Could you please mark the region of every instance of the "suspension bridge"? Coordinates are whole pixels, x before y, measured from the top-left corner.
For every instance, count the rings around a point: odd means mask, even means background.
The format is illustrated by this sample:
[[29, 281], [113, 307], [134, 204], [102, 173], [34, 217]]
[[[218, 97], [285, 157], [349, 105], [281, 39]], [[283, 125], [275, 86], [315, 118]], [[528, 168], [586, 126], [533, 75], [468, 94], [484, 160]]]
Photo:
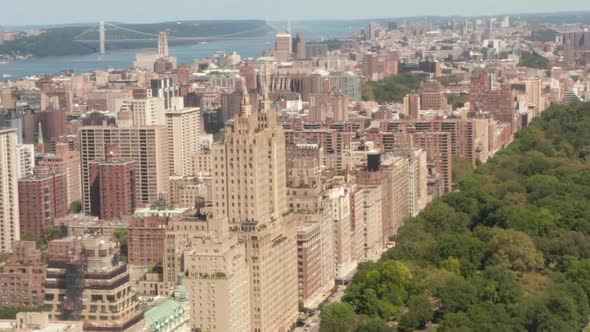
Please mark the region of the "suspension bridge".
[[[100, 54], [104, 55], [106, 51], [106, 43], [154, 42], [158, 41], [159, 34], [151, 33], [137, 30], [101, 21], [97, 25], [93, 26], [74, 37], [75, 42], [86, 43], [99, 44]], [[263, 25], [252, 29], [220, 35], [212, 36], [176, 36], [172, 34], [167, 35], [168, 41], [200, 42], [207, 41], [230, 40], [268, 40], [269, 36], [247, 36], [249, 34], [265, 30], [267, 27]]]

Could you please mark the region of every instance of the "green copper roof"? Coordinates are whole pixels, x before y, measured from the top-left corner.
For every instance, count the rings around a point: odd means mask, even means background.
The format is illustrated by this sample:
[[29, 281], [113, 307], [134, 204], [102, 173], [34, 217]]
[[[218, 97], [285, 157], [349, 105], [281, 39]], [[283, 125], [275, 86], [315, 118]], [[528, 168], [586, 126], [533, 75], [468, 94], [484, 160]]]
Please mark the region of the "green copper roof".
[[189, 301], [191, 298], [190, 293], [186, 287], [184, 285], [183, 281], [183, 277], [184, 277], [182, 273], [178, 273], [177, 284], [175, 288], [174, 296], [176, 300], [182, 303], [185, 302]]
[[155, 331], [167, 331], [170, 327], [175, 325], [184, 315], [184, 310], [180, 304], [176, 301], [172, 300], [166, 300], [149, 310], [143, 315], [148, 326], [149, 326]]

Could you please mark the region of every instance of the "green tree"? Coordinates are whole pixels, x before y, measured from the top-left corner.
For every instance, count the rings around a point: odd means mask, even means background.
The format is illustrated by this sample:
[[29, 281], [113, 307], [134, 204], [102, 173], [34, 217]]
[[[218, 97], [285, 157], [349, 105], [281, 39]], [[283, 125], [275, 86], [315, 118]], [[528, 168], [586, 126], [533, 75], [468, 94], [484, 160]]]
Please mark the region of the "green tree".
[[449, 86], [449, 85], [458, 83], [462, 81], [463, 80], [459, 77], [455, 75], [452, 75], [448, 76], [442, 76], [437, 78], [437, 80], [445, 86]]
[[466, 105], [465, 104], [469, 101], [469, 95], [465, 94], [448, 94], [447, 97], [448, 104], [450, 104], [451, 105], [453, 109], [462, 108]]
[[128, 229], [126, 228], [118, 228], [120, 229], [116, 229], [114, 233], [115, 237], [119, 243], [120, 247], [120, 251], [121, 259], [126, 260], [128, 255]]
[[434, 295], [442, 302], [442, 306], [441, 310], [445, 313], [465, 311], [474, 303], [478, 302], [477, 291], [471, 283], [460, 277], [454, 277], [447, 282], [446, 284], [440, 285], [435, 289]]
[[493, 253], [488, 263], [490, 265], [494, 265], [508, 268], [517, 271], [528, 271], [540, 269], [544, 266], [544, 259], [542, 253], [537, 250], [531, 238], [524, 233], [510, 229], [506, 230], [500, 229], [495, 229], [495, 235], [492, 239], [492, 248]]
[[359, 326], [353, 331], [358, 332], [394, 332], [395, 330], [394, 328], [390, 326], [384, 321], [380, 319], [374, 318], [370, 318], [363, 320]]
[[548, 69], [549, 60], [535, 52], [530, 52], [522, 51], [520, 59], [518, 66], [528, 67], [532, 68], [541, 69]]
[[522, 298], [522, 291], [519, 284], [515, 281], [516, 277], [514, 272], [503, 268], [495, 267], [485, 269], [481, 275], [482, 277], [472, 281], [476, 283], [479, 290], [479, 298], [484, 301], [488, 301], [497, 304], [502, 304], [508, 307], [512, 307], [518, 304]]
[[534, 200], [538, 200], [554, 194], [558, 192], [561, 188], [561, 184], [559, 180], [556, 176], [550, 175], [536, 174], [527, 179], [526, 182], [527, 191], [530, 198]]
[[456, 258], [451, 256], [441, 262], [441, 267], [446, 270], [460, 276], [461, 274], [461, 262]]
[[412, 331], [418, 329], [424, 329], [427, 323], [431, 321], [434, 317], [434, 310], [432, 302], [429, 296], [423, 294], [412, 298], [408, 303], [408, 312], [400, 317], [398, 324], [398, 331]]
[[415, 91], [419, 88], [423, 78], [419, 75], [406, 74], [404, 73], [386, 78], [381, 81], [370, 81], [363, 83], [362, 92], [362, 99], [366, 101], [371, 100], [376, 101], [379, 103], [402, 102], [405, 96]]
[[70, 212], [76, 214], [80, 213], [82, 209], [82, 203], [79, 201], [75, 201], [70, 204], [69, 209]]
[[355, 313], [353, 307], [347, 303], [333, 303], [324, 307], [320, 315], [321, 320], [320, 331], [323, 332], [353, 332], [358, 321], [358, 317]]
[[472, 161], [468, 158], [456, 156], [452, 160], [452, 177], [454, 182], [457, 183], [461, 181], [461, 179], [465, 178], [473, 173], [474, 169]]
[[470, 326], [474, 324], [467, 315], [463, 312], [459, 312], [457, 313], [450, 313], [445, 315], [444, 319], [441, 323], [437, 331], [446, 332], [470, 332], [475, 331]]
[[359, 270], [362, 271], [355, 276], [355, 282], [346, 289], [345, 300], [353, 305], [355, 309], [358, 313], [365, 314], [371, 317], [379, 317], [388, 319], [398, 313], [409, 295], [409, 289], [412, 279], [411, 271], [404, 263], [393, 260], [388, 260], [379, 265], [371, 264], [362, 265]]

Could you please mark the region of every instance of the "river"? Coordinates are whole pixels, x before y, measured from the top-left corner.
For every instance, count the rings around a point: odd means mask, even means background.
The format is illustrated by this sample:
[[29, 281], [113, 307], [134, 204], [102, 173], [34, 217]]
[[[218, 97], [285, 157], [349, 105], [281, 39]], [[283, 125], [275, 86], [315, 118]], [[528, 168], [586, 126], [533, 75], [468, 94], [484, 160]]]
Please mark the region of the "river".
[[[51, 57], [36, 59], [18, 60], [12, 61], [6, 64], [0, 64], [0, 80], [21, 78], [27, 76], [56, 73], [64, 69], [71, 69], [77, 73], [81, 73], [108, 68], [128, 68], [133, 65], [134, 57], [140, 51], [136, 49], [132, 50], [121, 50], [109, 52], [105, 55], [99, 58], [98, 54], [56, 57]], [[263, 51], [274, 47], [274, 40], [271, 37], [267, 40], [228, 40], [211, 42], [204, 44], [199, 44], [176, 46], [169, 47], [171, 55], [176, 56], [179, 64], [192, 64], [195, 59], [209, 57], [218, 51], [237, 52], [243, 57], [259, 57]]]
[[[132, 50], [121, 50], [109, 52], [104, 56], [99, 58], [97, 54], [57, 57], [50, 57], [37, 59], [17, 60], [4, 64], [0, 64], [0, 81], [7, 79], [13, 80], [27, 76], [46, 74], [53, 74], [64, 69], [70, 69], [77, 73], [81, 73], [108, 68], [128, 68], [132, 66], [136, 54], [140, 50], [134, 49]], [[274, 47], [274, 38], [270, 35], [268, 40], [263, 39], [251, 40], [227, 40], [210, 42], [206, 44], [199, 44], [176, 46], [170, 46], [171, 55], [176, 56], [179, 64], [192, 64], [195, 59], [208, 57], [219, 51], [231, 52], [235, 51], [243, 57], [259, 57], [263, 51]], [[320, 20], [306, 21], [292, 22], [293, 31], [302, 32], [308, 41], [349, 36], [361, 29], [363, 25], [368, 23], [368, 20], [344, 20], [340, 21]], [[266, 22], [277, 31], [286, 30], [287, 22]]]

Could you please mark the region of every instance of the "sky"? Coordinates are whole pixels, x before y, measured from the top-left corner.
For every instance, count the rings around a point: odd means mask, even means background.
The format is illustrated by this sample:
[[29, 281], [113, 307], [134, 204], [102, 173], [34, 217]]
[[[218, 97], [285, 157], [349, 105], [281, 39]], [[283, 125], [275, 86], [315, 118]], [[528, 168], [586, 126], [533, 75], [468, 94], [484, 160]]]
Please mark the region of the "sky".
[[14, 26], [19, 25], [34, 25], [91, 22], [102, 20], [134, 23], [185, 20], [216, 19], [262, 19], [266, 20], [301, 19], [345, 19], [388, 18], [431, 15], [445, 16], [449, 15], [476, 16], [517, 13], [545, 13], [569, 11], [590, 11], [590, 0], [363, 0], [359, 1], [345, 0], [175, 0], [168, 1], [162, 0], [0, 0], [0, 25]]

